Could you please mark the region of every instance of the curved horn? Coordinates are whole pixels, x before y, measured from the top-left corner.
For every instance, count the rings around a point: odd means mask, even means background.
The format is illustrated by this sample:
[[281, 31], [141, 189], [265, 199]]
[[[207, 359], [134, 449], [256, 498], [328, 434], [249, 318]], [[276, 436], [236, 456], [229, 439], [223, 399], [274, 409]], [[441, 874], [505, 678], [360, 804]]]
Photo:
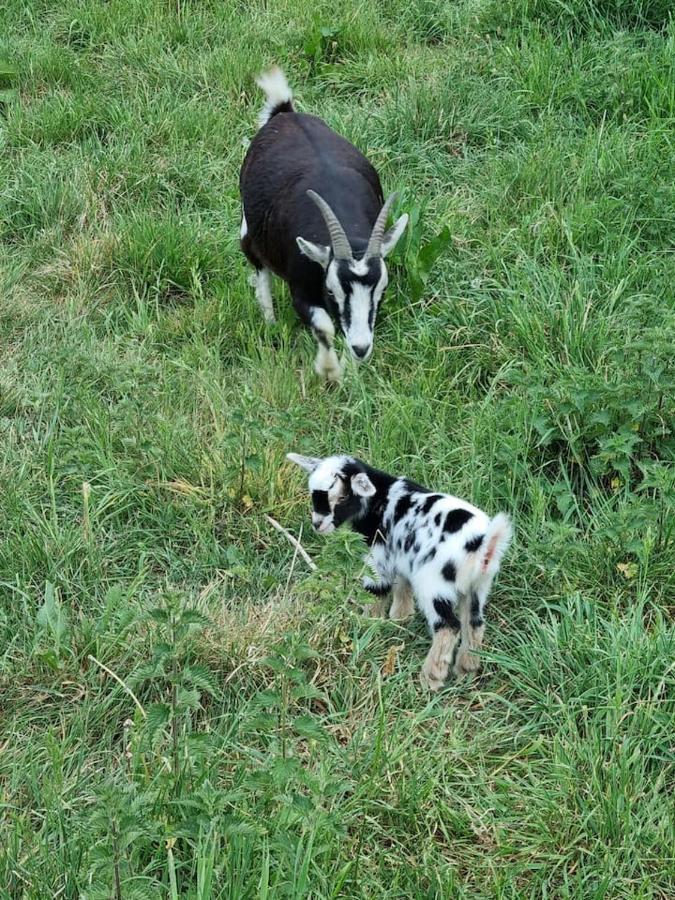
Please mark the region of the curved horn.
[[399, 194], [393, 192], [385, 201], [373, 227], [365, 254], [365, 259], [380, 256], [382, 255], [382, 243], [389, 211]]
[[328, 204], [322, 197], [312, 190], [308, 190], [307, 193], [317, 206], [322, 215], [329, 232], [333, 253], [336, 259], [352, 259], [352, 254], [351, 246], [347, 238], [343, 228], [336, 216]]

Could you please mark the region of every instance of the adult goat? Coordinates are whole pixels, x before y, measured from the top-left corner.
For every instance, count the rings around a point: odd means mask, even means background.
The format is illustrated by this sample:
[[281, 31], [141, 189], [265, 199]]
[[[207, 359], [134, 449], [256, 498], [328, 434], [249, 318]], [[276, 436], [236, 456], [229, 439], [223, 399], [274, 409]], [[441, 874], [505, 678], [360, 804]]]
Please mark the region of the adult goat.
[[283, 73], [277, 68], [261, 76], [258, 81], [267, 98], [259, 120], [260, 128], [249, 147], [239, 176], [242, 202], [241, 249], [255, 269], [254, 283], [257, 299], [267, 322], [275, 321], [269, 275], [273, 273], [288, 282], [295, 310], [303, 322], [312, 329], [319, 347], [314, 370], [329, 380], [339, 380], [342, 371], [334, 347], [335, 330], [333, 320], [337, 321], [355, 359], [364, 361], [372, 354], [373, 334], [378, 307], [389, 279], [384, 259], [393, 249], [407, 225], [408, 215], [402, 215], [388, 232], [385, 227], [395, 194], [384, 202], [379, 176], [367, 158], [354, 146], [327, 126], [320, 118], [294, 111], [291, 91]]

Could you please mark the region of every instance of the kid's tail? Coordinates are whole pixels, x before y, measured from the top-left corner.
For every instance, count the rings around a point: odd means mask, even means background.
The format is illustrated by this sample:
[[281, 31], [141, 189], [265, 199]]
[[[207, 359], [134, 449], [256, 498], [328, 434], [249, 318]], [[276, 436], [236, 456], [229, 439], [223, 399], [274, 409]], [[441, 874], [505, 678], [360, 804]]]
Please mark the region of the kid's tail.
[[482, 544], [477, 553], [477, 571], [478, 577], [493, 576], [497, 573], [503, 556], [512, 540], [512, 526], [509, 517], [503, 513], [499, 513], [491, 519]]
[[466, 543], [464, 547], [466, 555], [464, 564], [460, 567], [457, 579], [458, 586], [462, 591], [467, 591], [484, 579], [492, 579], [499, 570], [501, 560], [509, 545], [512, 537], [512, 526], [509, 517], [503, 513], [499, 513], [490, 520], [488, 527], [483, 536], [479, 535]]
[[272, 117], [281, 112], [289, 112], [293, 111], [292, 101], [293, 95], [285, 76], [280, 68], [275, 67], [270, 70], [261, 74], [256, 82], [265, 94], [266, 100], [259, 116], [259, 127], [262, 128]]

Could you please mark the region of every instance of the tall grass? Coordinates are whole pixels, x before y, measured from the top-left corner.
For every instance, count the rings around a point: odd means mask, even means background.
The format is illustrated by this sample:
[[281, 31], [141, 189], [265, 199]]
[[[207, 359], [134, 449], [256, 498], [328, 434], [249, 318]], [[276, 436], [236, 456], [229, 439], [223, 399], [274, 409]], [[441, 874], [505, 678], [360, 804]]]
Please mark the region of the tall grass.
[[[673, 294], [673, 21], [666, 2], [495, 2], [491, 0], [233, 3], [7, 0], [0, 19], [0, 897], [264, 897], [665, 898], [674, 895], [673, 742], [674, 301]], [[372, 361], [331, 391], [311, 375], [312, 338], [298, 326], [282, 285], [274, 286], [279, 325], [263, 326], [238, 248], [238, 170], [261, 103], [253, 75], [274, 60], [286, 69], [301, 108], [321, 115], [366, 151], [418, 221], [395, 258]], [[428, 640], [420, 620], [404, 626], [361, 615], [361, 544], [348, 532], [323, 539], [310, 533], [305, 486], [283, 461], [288, 449], [317, 455], [342, 450], [516, 517], [517, 537], [494, 592], [482, 676], [429, 699], [416, 684]], [[265, 519], [267, 513], [298, 534], [319, 568], [313, 573]], [[448, 226], [452, 242], [428, 273], [419, 249]]]

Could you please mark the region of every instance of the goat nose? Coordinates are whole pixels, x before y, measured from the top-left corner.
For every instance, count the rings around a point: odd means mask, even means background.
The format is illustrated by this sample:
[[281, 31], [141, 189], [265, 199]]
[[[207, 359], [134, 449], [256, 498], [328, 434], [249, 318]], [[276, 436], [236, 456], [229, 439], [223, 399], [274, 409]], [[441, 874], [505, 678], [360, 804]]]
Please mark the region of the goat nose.
[[360, 359], [364, 359], [368, 355], [370, 351], [370, 345], [352, 345], [352, 350], [355, 355]]

